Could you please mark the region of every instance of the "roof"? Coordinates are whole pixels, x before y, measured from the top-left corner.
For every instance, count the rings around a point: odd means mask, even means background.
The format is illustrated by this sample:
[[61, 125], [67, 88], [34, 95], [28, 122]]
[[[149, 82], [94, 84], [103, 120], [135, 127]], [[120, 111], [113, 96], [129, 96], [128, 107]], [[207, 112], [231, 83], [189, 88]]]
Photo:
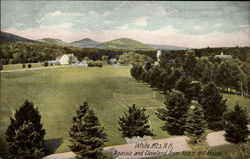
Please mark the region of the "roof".
[[232, 56], [230, 55], [215, 55], [215, 58], [232, 58]]

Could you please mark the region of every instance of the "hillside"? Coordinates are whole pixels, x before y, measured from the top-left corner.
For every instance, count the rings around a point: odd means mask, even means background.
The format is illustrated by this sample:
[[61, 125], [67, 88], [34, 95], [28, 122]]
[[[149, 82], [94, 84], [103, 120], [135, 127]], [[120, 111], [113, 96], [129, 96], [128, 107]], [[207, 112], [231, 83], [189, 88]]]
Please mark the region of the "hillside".
[[51, 44], [58, 45], [66, 46], [70, 46], [70, 44], [59, 39], [51, 38], [42, 38], [44, 39], [40, 39], [36, 40], [39, 41], [43, 43]]
[[81, 47], [82, 48], [89, 47], [93, 47], [98, 44], [100, 43], [98, 42], [88, 38], [85, 38], [83, 39], [69, 43], [72, 45], [76, 47]]
[[150, 47], [155, 49], [168, 50], [185, 50], [190, 48], [185, 47], [170, 45], [162, 45], [148, 44], [144, 44]]
[[36, 43], [40, 43], [39, 41], [28, 39], [23, 37], [8, 33], [4, 32], [1, 31], [0, 34], [0, 42], [23, 42]]
[[154, 49], [138, 41], [132, 39], [126, 38], [120, 38], [122, 39], [117, 39], [110, 41], [99, 44], [94, 47], [98, 48], [102, 48], [115, 49], [129, 49], [136, 50], [134, 49], [147, 50], [152, 50]]

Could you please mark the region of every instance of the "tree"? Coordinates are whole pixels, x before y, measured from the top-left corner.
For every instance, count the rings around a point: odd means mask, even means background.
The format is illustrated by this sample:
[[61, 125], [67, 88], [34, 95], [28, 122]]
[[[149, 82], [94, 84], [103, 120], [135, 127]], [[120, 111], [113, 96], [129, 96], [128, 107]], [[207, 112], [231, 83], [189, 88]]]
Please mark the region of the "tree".
[[193, 99], [196, 100], [200, 100], [201, 96], [201, 83], [198, 81], [193, 81], [191, 78], [183, 76], [183, 77], [179, 79], [176, 83], [176, 90], [178, 90], [184, 93], [186, 98], [187, 98], [189, 102]]
[[28, 68], [31, 68], [33, 66], [30, 64], [28, 64]]
[[248, 114], [246, 110], [246, 108], [240, 107], [238, 103], [236, 103], [234, 108], [235, 109], [224, 114], [224, 125], [225, 137], [226, 141], [234, 143], [237, 143], [246, 142], [248, 138], [250, 132], [248, 129], [249, 119]]
[[141, 77], [144, 71], [142, 67], [142, 66], [133, 65], [133, 66], [130, 71], [132, 77], [133, 77], [137, 80], [141, 80]]
[[188, 108], [188, 103], [182, 92], [178, 91], [167, 92], [165, 99], [166, 98], [165, 103], [164, 101], [165, 107], [166, 108], [158, 109], [157, 113], [158, 118], [164, 121], [164, 125], [163, 128], [164, 128], [171, 134], [181, 135], [184, 133], [185, 127], [186, 115]]
[[120, 55], [119, 59], [119, 63], [122, 64], [126, 65], [131, 64], [139, 66], [143, 66], [146, 62], [148, 62], [152, 63], [154, 61], [148, 56], [139, 54], [132, 52], [127, 52], [129, 53], [125, 53], [121, 55]]
[[223, 100], [223, 96], [220, 94], [218, 89], [215, 83], [211, 82], [204, 86], [203, 91], [203, 96], [201, 101], [200, 102], [204, 110], [205, 114], [205, 118], [208, 123], [208, 128], [212, 129], [213, 130], [219, 130], [223, 129], [223, 115], [227, 109], [226, 100]]
[[90, 110], [87, 102], [84, 102], [77, 111], [75, 116], [73, 118], [73, 124], [71, 128], [69, 133], [71, 145], [69, 147], [76, 155], [77, 157], [84, 158], [90, 158], [101, 159], [104, 157], [103, 156], [102, 152], [104, 143], [106, 140], [106, 135], [103, 128], [100, 124], [100, 123], [93, 110]]
[[9, 158], [14, 159], [29, 159], [40, 158], [44, 156], [44, 146], [45, 142], [44, 139], [45, 133], [45, 129], [43, 129], [41, 122], [41, 117], [37, 108], [34, 108], [34, 107], [33, 103], [26, 100], [22, 106], [15, 112], [14, 118], [10, 118], [11, 122], [7, 129], [6, 134], [6, 140], [8, 144], [8, 146]]
[[0, 70], [3, 70], [3, 65], [4, 64], [0, 63]]
[[27, 66], [24, 64], [22, 64], [22, 68], [25, 68]]
[[149, 116], [145, 114], [145, 108], [137, 107], [136, 107], [134, 103], [132, 106], [129, 106], [128, 113], [125, 113], [124, 116], [120, 117], [118, 122], [120, 127], [117, 129], [120, 131], [122, 131], [122, 135], [125, 137], [131, 138], [135, 136], [138, 136], [143, 137], [144, 135], [148, 136], [152, 136], [153, 134], [150, 129], [150, 126], [146, 123], [148, 123]]
[[195, 56], [195, 52], [192, 50], [188, 50], [186, 53], [186, 57], [183, 65], [183, 69], [185, 73], [186, 73], [188, 77], [192, 77], [194, 71], [196, 66], [197, 61]]
[[68, 63], [71, 65], [74, 59], [73, 55], [71, 55], [70, 54]]
[[189, 138], [190, 136], [191, 142], [195, 143], [200, 143], [206, 139], [205, 130], [207, 127], [207, 123], [205, 119], [204, 113], [202, 107], [198, 102], [193, 100], [191, 103], [191, 104], [188, 111], [188, 118], [187, 116], [185, 127], [186, 125], [185, 133]]

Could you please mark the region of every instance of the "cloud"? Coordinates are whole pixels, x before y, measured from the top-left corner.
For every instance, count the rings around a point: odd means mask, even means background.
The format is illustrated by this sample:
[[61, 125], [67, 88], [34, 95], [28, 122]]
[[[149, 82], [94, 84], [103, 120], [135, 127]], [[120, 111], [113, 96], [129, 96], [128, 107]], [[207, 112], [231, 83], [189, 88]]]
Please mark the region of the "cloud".
[[220, 27], [224, 25], [220, 23], [215, 24], [212, 26], [216, 27]]
[[72, 13], [68, 12], [63, 13], [60, 11], [53, 11], [55, 12], [50, 12], [45, 14], [42, 18], [36, 21], [36, 22], [40, 23], [46, 20], [51, 17], [62, 16], [81, 16], [84, 14], [78, 13], [70, 12]]

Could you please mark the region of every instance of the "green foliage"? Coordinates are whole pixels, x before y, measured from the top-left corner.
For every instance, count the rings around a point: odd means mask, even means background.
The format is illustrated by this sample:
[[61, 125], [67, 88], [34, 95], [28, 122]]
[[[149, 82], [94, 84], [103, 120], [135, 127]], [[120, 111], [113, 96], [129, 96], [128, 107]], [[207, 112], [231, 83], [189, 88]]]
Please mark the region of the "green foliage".
[[30, 64], [28, 64], [28, 68], [31, 68], [33, 66]]
[[148, 62], [152, 63], [153, 61], [149, 56], [143, 55], [138, 54], [134, 52], [129, 52], [127, 53], [122, 54], [124, 55], [120, 55], [119, 59], [119, 63], [122, 64], [126, 65], [131, 64], [139, 66], [143, 66], [146, 62]]
[[25, 68], [27, 66], [24, 64], [22, 64], [22, 68]]
[[235, 159], [249, 159], [250, 157], [250, 152], [249, 154], [250, 150], [250, 143], [249, 141], [244, 144], [240, 144], [236, 151], [232, 153], [231, 154], [232, 158]]
[[225, 122], [224, 123], [225, 138], [228, 142], [237, 143], [246, 142], [248, 138], [250, 131], [248, 130], [249, 118], [247, 113], [246, 108], [240, 107], [238, 103], [236, 103], [234, 108], [235, 109], [226, 113], [225, 112], [224, 118]]
[[164, 103], [166, 108], [162, 109], [158, 109], [158, 112], [156, 113], [159, 119], [163, 120], [165, 123], [163, 127], [165, 129], [171, 134], [175, 134], [179, 135], [184, 133], [185, 127], [186, 115], [188, 108], [188, 104], [186, 99], [185, 98], [183, 93], [179, 91], [173, 91], [167, 93], [165, 98], [166, 98], [165, 102]]
[[93, 159], [91, 158], [100, 159], [104, 158], [102, 152], [104, 143], [106, 140], [106, 135], [103, 128], [100, 124], [100, 123], [93, 110], [89, 109], [88, 103], [84, 101], [83, 105], [80, 105], [80, 109], [78, 110], [77, 110], [76, 114], [73, 118], [73, 124], [71, 128], [69, 133], [71, 145], [69, 146], [71, 150], [75, 153], [77, 157], [82, 158], [86, 158]]
[[49, 65], [48, 61], [45, 61], [43, 65], [45, 66], [43, 67], [47, 67]]
[[183, 76], [183, 77], [179, 79], [176, 83], [176, 90], [178, 90], [184, 93], [186, 98], [187, 98], [189, 102], [193, 99], [196, 100], [200, 100], [201, 96], [201, 83], [198, 81], [194, 81], [190, 78]]
[[71, 65], [74, 59], [74, 57], [72, 55], [70, 56], [69, 57], [68, 63]]
[[0, 63], [0, 70], [3, 70], [3, 65], [4, 64]]
[[128, 113], [125, 113], [124, 116], [120, 117], [118, 122], [120, 127], [118, 129], [119, 131], [123, 131], [122, 132], [123, 137], [126, 137], [131, 138], [135, 136], [139, 136], [142, 137], [146, 135], [147, 136], [152, 136], [153, 134], [150, 129], [150, 126], [146, 123], [148, 123], [149, 116], [145, 114], [145, 108], [137, 107], [135, 105], [129, 106]]
[[193, 100], [190, 106], [189, 105], [188, 115], [187, 117], [185, 126], [186, 126], [185, 130], [185, 134], [192, 140], [190, 141], [196, 144], [196, 143], [200, 143], [206, 139], [205, 129], [207, 128], [207, 123], [205, 119], [204, 113], [202, 107], [198, 102], [194, 101]]
[[135, 65], [131, 68], [130, 72], [132, 77], [133, 77], [137, 80], [141, 80], [142, 75], [144, 71], [142, 67], [142, 66]]
[[89, 67], [102, 67], [103, 66], [102, 61], [89, 61], [88, 66]]
[[188, 75], [186, 76], [192, 77], [193, 75], [194, 69], [195, 71], [197, 61], [195, 56], [195, 52], [192, 50], [188, 50], [186, 53], [185, 62], [184, 60], [183, 68], [184, 72]]
[[216, 84], [217, 84], [221, 87], [226, 88], [231, 88], [240, 91], [244, 91], [241, 89], [246, 88], [247, 83], [247, 79], [246, 75], [240, 67], [240, 63], [238, 60], [232, 59], [227, 59], [229, 60], [225, 60], [220, 63], [216, 76], [216, 80], [215, 78]]
[[8, 146], [9, 158], [14, 159], [31, 159], [40, 158], [44, 156], [44, 146], [45, 140], [44, 142], [45, 131], [42, 127], [41, 121], [41, 117], [39, 113], [37, 107], [35, 110], [33, 103], [30, 102], [26, 100], [19, 110], [17, 110], [14, 116], [14, 118], [10, 118], [11, 122], [6, 132], [6, 141], [8, 142]]
[[212, 129], [213, 130], [219, 130], [223, 129], [223, 115], [227, 109], [226, 100], [223, 100], [223, 96], [220, 94], [218, 89], [216, 85], [212, 82], [211, 82], [204, 86], [203, 91], [203, 96], [201, 102], [200, 102], [204, 110], [205, 114], [205, 119], [207, 120], [208, 124], [208, 128]]

